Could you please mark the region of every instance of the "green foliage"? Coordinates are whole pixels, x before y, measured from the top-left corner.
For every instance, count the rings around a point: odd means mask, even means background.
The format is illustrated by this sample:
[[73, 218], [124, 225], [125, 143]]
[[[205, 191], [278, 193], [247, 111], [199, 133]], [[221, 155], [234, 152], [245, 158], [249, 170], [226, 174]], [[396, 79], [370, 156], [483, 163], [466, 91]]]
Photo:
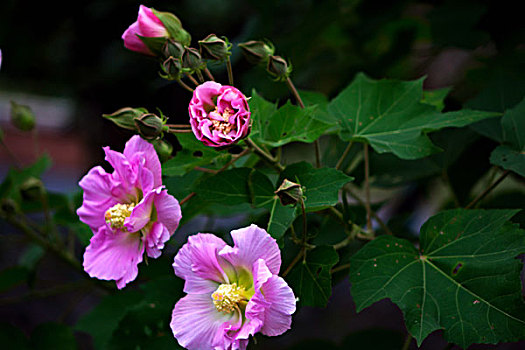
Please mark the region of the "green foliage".
[[422, 102], [422, 89], [423, 79], [408, 82], [392, 80], [373, 80], [362, 74], [358, 74], [352, 83], [330, 102], [328, 111], [337, 117], [341, 130], [339, 134], [342, 140], [364, 142], [370, 144], [377, 153], [390, 152], [403, 159], [415, 159], [425, 157], [440, 150], [432, 144], [426, 133], [448, 127], [461, 127], [483, 119], [494, 117], [499, 115], [495, 113], [467, 110], [444, 113], [438, 112], [434, 106]]
[[517, 340], [525, 336], [525, 307], [521, 294], [520, 272], [523, 264], [515, 258], [525, 251], [525, 232], [507, 221], [518, 211], [514, 210], [459, 210], [443, 211], [430, 219], [422, 226], [420, 234], [420, 247], [417, 251], [409, 241], [389, 236], [382, 236], [369, 243], [352, 257], [350, 277], [353, 295], [358, 312], [383, 298], [389, 298], [403, 310], [407, 328], [420, 344], [433, 330], [444, 329], [445, 338], [463, 347], [476, 343], [494, 343]]

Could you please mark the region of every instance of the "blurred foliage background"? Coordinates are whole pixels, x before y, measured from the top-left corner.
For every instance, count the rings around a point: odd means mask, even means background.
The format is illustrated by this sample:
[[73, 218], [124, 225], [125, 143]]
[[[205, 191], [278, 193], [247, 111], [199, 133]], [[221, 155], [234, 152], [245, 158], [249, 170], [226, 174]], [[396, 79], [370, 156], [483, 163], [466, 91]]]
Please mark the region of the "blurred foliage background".
[[[290, 95], [285, 85], [272, 81], [263, 70], [252, 66], [244, 60], [235, 44], [252, 39], [270, 39], [275, 45], [277, 53], [293, 63], [292, 78], [299, 89], [323, 92], [329, 98], [333, 97], [361, 71], [374, 78], [414, 79], [426, 75], [425, 89], [451, 88], [443, 109], [452, 110], [463, 106], [500, 112], [514, 106], [525, 95], [525, 29], [518, 1], [459, 1], [265, 0], [186, 0], [181, 1], [144, 1], [144, 5], [177, 14], [196, 42], [211, 33], [227, 36], [234, 45], [232, 60], [236, 85], [249, 96], [253, 88], [267, 99], [284, 101]], [[3, 0], [0, 4], [0, 48], [4, 56], [0, 73], [0, 122], [8, 141], [22, 137], [8, 127], [8, 109], [2, 99], [17, 94], [68, 99], [73, 107], [66, 122], [48, 138], [67, 138], [80, 152], [69, 173], [70, 181], [76, 182], [91, 166], [102, 162], [101, 146], [108, 145], [120, 150], [130, 134], [100, 116], [125, 106], [161, 109], [172, 123], [186, 123], [189, 93], [159, 77], [155, 60], [125, 50], [120, 36], [135, 19], [141, 2], [129, 0], [81, 0], [63, 3]], [[442, 131], [431, 135], [434, 142], [454, 150], [416, 164], [386, 155], [373, 154], [371, 163], [375, 186], [387, 188], [401, 184], [411, 184], [395, 206], [396, 213], [407, 219], [424, 197], [431, 202], [437, 195], [432, 178], [445, 178], [453, 188], [456, 202], [465, 204], [480, 175], [490, 171], [489, 154], [497, 144], [489, 138], [494, 126], [490, 121], [470, 128]], [[373, 341], [392, 339], [376, 348], [400, 348], [405, 333], [400, 312], [384, 301], [356, 316], [348, 291], [348, 282], [339, 284], [327, 309], [305, 309], [296, 317], [294, 329], [285, 336], [268, 343], [267, 348], [327, 348], [370, 347], [369, 327], [382, 327], [384, 338], [374, 336]], [[0, 291], [8, 293], [0, 300], [0, 317], [6, 322], [0, 332], [0, 338], [21, 339], [19, 343], [38, 348], [56, 348], [56, 343], [45, 334], [55, 334], [55, 339], [63, 339], [61, 348], [90, 348], [98, 345], [89, 336], [75, 333], [76, 341], [71, 330], [63, 325], [72, 325], [98, 302], [100, 295], [70, 293], [26, 299], [18, 296], [33, 288], [23, 277], [14, 291], [0, 285]], [[0, 269], [23, 260], [29, 279], [36, 274], [48, 283], [73, 279], [72, 272], [52, 259], [41, 262], [42, 255], [21, 254], [23, 242], [15, 241], [7, 228], [1, 227]], [[133, 318], [153, 317], [144, 307], [157, 302], [168, 312], [179, 295], [147, 295], [156, 301], [142, 300], [131, 290], [115, 304], [137, 303], [138, 307], [131, 313], [95, 315], [91, 322], [98, 323], [110, 317], [132, 326], [117, 329], [116, 334], [123, 339], [134, 333]], [[493, 197], [486, 207], [523, 207], [525, 195], [513, 192]], [[333, 149], [333, 164], [346, 145], [331, 139], [324, 142], [327, 165]], [[167, 253], [157, 267], [150, 266], [143, 276], [159, 276], [168, 270], [172, 254]], [[431, 337], [422, 345], [426, 349], [441, 349], [447, 344], [439, 337]], [[61, 157], [72, 150], [67, 145], [49, 153], [59, 167]], [[23, 149], [31, 147], [21, 142], [14, 149], [25, 165], [34, 159], [25, 159]], [[217, 66], [211, 69], [220, 82], [227, 81], [225, 67]], [[132, 348], [136, 341], [113, 343], [111, 347]], [[2, 153], [1, 176], [7, 172], [8, 158]], [[168, 333], [158, 347], [173, 346]], [[179, 290], [179, 281], [157, 282]], [[151, 320], [154, 328], [167, 329], [167, 325]], [[304, 338], [321, 337], [323, 341], [304, 343]], [[146, 332], [143, 347], [152, 346]], [[524, 224], [524, 213], [515, 220]], [[408, 226], [407, 221], [399, 220], [399, 226]], [[265, 348], [266, 339], [262, 339], [259, 348]], [[141, 290], [156, 287], [147, 283]], [[38, 326], [48, 321], [61, 322]], [[58, 183], [57, 189], [69, 190]]]

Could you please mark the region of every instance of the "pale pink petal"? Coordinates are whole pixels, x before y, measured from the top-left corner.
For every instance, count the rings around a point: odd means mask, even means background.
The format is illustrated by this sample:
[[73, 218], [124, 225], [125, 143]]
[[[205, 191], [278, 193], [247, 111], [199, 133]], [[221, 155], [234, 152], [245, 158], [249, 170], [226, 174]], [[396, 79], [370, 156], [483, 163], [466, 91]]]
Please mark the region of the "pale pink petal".
[[188, 238], [188, 242], [180, 249], [175, 257], [173, 265], [175, 274], [181, 278], [185, 279], [184, 292], [189, 293], [211, 293], [216, 290], [220, 283], [228, 283], [229, 279], [225, 271], [227, 262], [223, 261], [218, 255], [218, 251], [227, 245], [223, 240], [212, 234], [207, 234], [199, 233]]
[[264, 259], [266, 265], [272, 274], [278, 274], [281, 263], [281, 257], [279, 248], [275, 239], [270, 236], [265, 230], [253, 224], [251, 226], [230, 232], [234, 242], [234, 247], [226, 246], [218, 254], [227, 260], [234, 266], [242, 266], [248, 270], [252, 269], [254, 263], [259, 259]]
[[177, 228], [182, 217], [181, 210], [179, 203], [174, 197], [168, 194], [167, 190], [163, 190], [161, 193], [154, 197], [154, 204], [157, 214], [157, 221], [163, 224], [167, 229], [171, 236]]
[[112, 232], [103, 225], [92, 238], [84, 254], [84, 258], [83, 265], [86, 272], [92, 277], [104, 280], [115, 280], [119, 289], [123, 288], [126, 284], [135, 279], [138, 273], [138, 265], [142, 260], [144, 249], [138, 234], [132, 234], [118, 230]]
[[140, 4], [138, 17], [137, 21], [140, 29], [141, 35], [147, 37], [168, 37], [169, 33], [168, 32], [159, 18], [155, 15], [151, 9]]
[[144, 140], [138, 135], [134, 135], [129, 141], [127, 141], [124, 149], [123, 154], [126, 158], [132, 160], [138, 157], [144, 160], [143, 166], [151, 172], [153, 176], [153, 187], [155, 188], [162, 185], [162, 176], [161, 165], [157, 154], [152, 144]]
[[219, 312], [214, 305], [209, 294], [188, 294], [177, 302], [173, 311], [170, 325], [173, 333], [180, 345], [189, 350], [216, 349], [229, 349], [231, 346], [231, 341], [224, 335], [231, 326], [242, 322], [242, 318], [238, 312], [227, 313]]
[[136, 35], [144, 36], [140, 32], [140, 30], [138, 22], [134, 22], [133, 24], [129, 26], [123, 34], [122, 38], [124, 41], [124, 45], [127, 49], [147, 55], [153, 55], [153, 54], [140, 38]]
[[291, 315], [296, 311], [296, 301], [293, 291], [281, 277], [274, 275], [261, 287], [261, 293], [255, 292], [258, 296], [257, 298], [263, 295], [265, 299], [265, 301], [271, 303], [271, 307], [266, 307], [264, 315], [264, 323], [261, 330], [262, 334], [269, 336], [276, 336], [281, 334], [290, 329], [291, 323]]
[[98, 228], [105, 225], [105, 221], [104, 217], [105, 211], [117, 203], [117, 200], [113, 197], [111, 192], [112, 188], [112, 184], [111, 175], [106, 173], [102, 167], [96, 166], [89, 171], [87, 175], [85, 175], [79, 183], [80, 187], [84, 190], [83, 195], [83, 205], [77, 210], [77, 214], [82, 222], [87, 223], [95, 233], [98, 229]]
[[103, 147], [105, 154], [105, 158], [115, 170], [113, 174], [114, 179], [116, 177], [124, 186], [128, 188], [131, 193], [132, 187], [136, 184], [138, 177], [137, 171], [133, 169], [133, 168], [129, 161], [122, 153], [112, 150], [108, 147]]
[[161, 252], [164, 247], [164, 243], [168, 241], [170, 237], [170, 235], [166, 227], [162, 224], [156, 221], [151, 227], [144, 238], [144, 243], [147, 255], [152, 258], [158, 258], [161, 254]]

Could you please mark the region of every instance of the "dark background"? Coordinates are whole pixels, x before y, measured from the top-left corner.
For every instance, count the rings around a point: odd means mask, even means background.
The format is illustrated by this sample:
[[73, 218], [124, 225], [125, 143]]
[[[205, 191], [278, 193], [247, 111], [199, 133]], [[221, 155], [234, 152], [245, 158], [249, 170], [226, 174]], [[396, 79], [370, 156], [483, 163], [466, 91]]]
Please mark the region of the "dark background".
[[[144, 5], [177, 14], [195, 42], [211, 33], [227, 36], [234, 45], [232, 59], [236, 86], [250, 96], [253, 87], [268, 100], [282, 100], [290, 96], [285, 85], [274, 82], [261, 68], [248, 65], [234, 44], [253, 39], [270, 39], [275, 45], [277, 54], [291, 60], [294, 70], [291, 76], [299, 89], [319, 91], [332, 98], [361, 71], [374, 78], [414, 79], [426, 75], [425, 89], [453, 87], [446, 101], [446, 109], [455, 109], [467, 104], [473, 107], [500, 111], [510, 107], [521, 99], [525, 91], [523, 14], [516, 1], [400, 1], [229, 0], [145, 1]], [[172, 123], [187, 123], [187, 105], [191, 95], [179, 86], [159, 78], [157, 61], [125, 49], [120, 38], [125, 29], [135, 20], [140, 2], [132, 1], [83, 0], [58, 3], [2, 0], [0, 4], [0, 48], [4, 56], [0, 72], [0, 127], [4, 130], [5, 140], [23, 165], [35, 160], [32, 136], [13, 129], [9, 123], [9, 99], [15, 96], [18, 102], [30, 104], [36, 114], [40, 153], [45, 151], [53, 158], [53, 166], [44, 179], [48, 186], [57, 191], [78, 191], [76, 183], [93, 165], [103, 162], [101, 147], [108, 145], [120, 150], [130, 134], [100, 116], [126, 106], [161, 109]], [[263, 338], [258, 348], [284, 348], [308, 338], [323, 338], [325, 343], [308, 342], [296, 347], [326, 348], [330, 340], [346, 348], [401, 348], [405, 329], [400, 311], [388, 301], [383, 301], [357, 315], [348, 292], [348, 282], [344, 279], [334, 290], [334, 296], [326, 310], [304, 308], [294, 317], [294, 329], [281, 338], [269, 341]], [[15, 302], [0, 302], [0, 318], [30, 333], [40, 322], [57, 320], [71, 325], [98, 300], [96, 294], [80, 298], [75, 294], [67, 293], [57, 297], [18, 301], [13, 293], [6, 296]], [[41, 262], [40, 278], [47, 281], [67, 280], [70, 276], [66, 268], [50, 256]], [[0, 267], [11, 265], [18, 257], [23, 244], [15, 239], [2, 239], [0, 249]], [[53, 121], [53, 110], [39, 116], [40, 106], [57, 100], [66, 101], [61, 120]], [[480, 151], [472, 153], [482, 169], [491, 149], [486, 139], [472, 145]], [[424, 349], [443, 349], [448, 345], [438, 334], [434, 334], [423, 343]], [[0, 152], [0, 177], [4, 176], [11, 161], [3, 148]], [[219, 82], [227, 83], [226, 72], [222, 65], [210, 67]], [[384, 329], [384, 337], [370, 336], [365, 332], [378, 327]], [[90, 340], [84, 335], [78, 335], [82, 348], [90, 348]], [[499, 348], [520, 348], [515, 344]]]

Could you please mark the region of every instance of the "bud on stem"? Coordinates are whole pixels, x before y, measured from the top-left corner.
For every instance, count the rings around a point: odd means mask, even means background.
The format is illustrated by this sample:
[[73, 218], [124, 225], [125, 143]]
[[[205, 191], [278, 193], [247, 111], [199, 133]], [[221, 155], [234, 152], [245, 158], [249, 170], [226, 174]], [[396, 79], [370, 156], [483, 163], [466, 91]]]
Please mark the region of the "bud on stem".
[[249, 62], [256, 65], [259, 64], [267, 64], [269, 57], [273, 55], [275, 50], [273, 44], [270, 42], [257, 41], [253, 40], [238, 45], [241, 49], [244, 56]]
[[35, 125], [35, 118], [34, 114], [29, 106], [17, 104], [17, 102], [11, 101], [11, 121], [14, 126], [18, 129], [22, 131], [30, 131], [34, 129]]

